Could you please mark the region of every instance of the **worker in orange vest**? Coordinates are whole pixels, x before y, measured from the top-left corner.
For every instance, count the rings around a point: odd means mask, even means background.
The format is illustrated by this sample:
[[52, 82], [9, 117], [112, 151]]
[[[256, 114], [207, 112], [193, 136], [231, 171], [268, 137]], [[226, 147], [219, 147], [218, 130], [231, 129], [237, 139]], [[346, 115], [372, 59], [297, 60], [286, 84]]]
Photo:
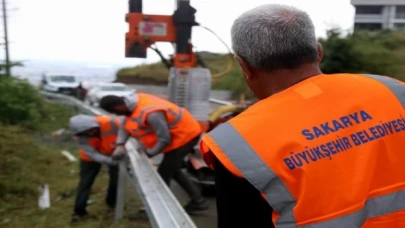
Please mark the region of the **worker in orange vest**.
[[117, 134], [120, 124], [119, 118], [114, 118], [106, 116], [98, 116], [94, 117], [81, 114], [70, 118], [70, 128], [72, 133], [78, 141], [80, 154], [80, 176], [75, 203], [74, 212], [72, 223], [76, 223], [84, 216], [88, 215], [86, 208], [91, 189], [95, 179], [100, 170], [102, 164], [108, 165], [110, 179], [106, 199], [106, 204], [111, 208], [115, 208], [117, 189], [118, 173], [117, 162], [112, 159], [111, 156], [116, 147], [115, 142], [116, 142]]
[[100, 107], [111, 113], [127, 116], [125, 122], [123, 122], [118, 135], [117, 142], [118, 146], [112, 157], [121, 157], [125, 152], [124, 145], [129, 136], [133, 137], [138, 140], [145, 149], [146, 154], [150, 157], [154, 156], [160, 153], [164, 153], [164, 158], [158, 168], [158, 172], [167, 185], [170, 186], [171, 179], [175, 179], [184, 189], [189, 194], [191, 201], [185, 206], [185, 210], [190, 213], [208, 210], [209, 206], [205, 200], [197, 187], [186, 174], [181, 171], [184, 163], [184, 158], [194, 150], [194, 146], [198, 144], [202, 130], [200, 125], [187, 110], [161, 98], [149, 94], [141, 93], [137, 93], [131, 96], [121, 97], [111, 95], [103, 97], [100, 101]]
[[200, 145], [206, 163], [215, 170], [217, 189], [218, 227], [268, 227], [287, 228], [300, 227], [323, 228], [382, 228], [405, 227], [405, 108], [405, 84], [394, 79], [382, 76], [362, 74], [323, 74], [319, 66], [324, 51], [316, 39], [314, 26], [308, 14], [294, 7], [269, 4], [249, 10], [236, 19], [231, 30], [233, 50], [241, 68], [247, 85], [260, 101], [226, 123], [222, 124], [204, 136]]

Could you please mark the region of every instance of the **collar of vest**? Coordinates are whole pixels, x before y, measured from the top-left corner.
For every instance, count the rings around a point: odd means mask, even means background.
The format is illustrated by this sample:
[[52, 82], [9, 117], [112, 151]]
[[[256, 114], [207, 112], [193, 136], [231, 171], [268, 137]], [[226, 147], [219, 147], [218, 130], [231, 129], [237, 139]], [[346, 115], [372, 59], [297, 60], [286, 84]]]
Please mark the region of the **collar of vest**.
[[126, 96], [123, 97], [125, 103], [127, 107], [130, 111], [131, 112], [132, 112], [136, 109], [139, 99], [139, 97], [137, 93], [134, 94]]

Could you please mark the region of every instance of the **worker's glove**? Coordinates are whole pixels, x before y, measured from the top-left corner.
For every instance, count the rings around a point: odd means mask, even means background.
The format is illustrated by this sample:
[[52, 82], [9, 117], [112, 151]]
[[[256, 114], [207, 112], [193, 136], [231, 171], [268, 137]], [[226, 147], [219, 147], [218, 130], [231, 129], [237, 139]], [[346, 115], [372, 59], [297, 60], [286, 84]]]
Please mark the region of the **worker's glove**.
[[127, 152], [125, 146], [121, 145], [119, 146], [117, 146], [112, 155], [112, 159], [116, 161], [122, 160], [125, 156]]

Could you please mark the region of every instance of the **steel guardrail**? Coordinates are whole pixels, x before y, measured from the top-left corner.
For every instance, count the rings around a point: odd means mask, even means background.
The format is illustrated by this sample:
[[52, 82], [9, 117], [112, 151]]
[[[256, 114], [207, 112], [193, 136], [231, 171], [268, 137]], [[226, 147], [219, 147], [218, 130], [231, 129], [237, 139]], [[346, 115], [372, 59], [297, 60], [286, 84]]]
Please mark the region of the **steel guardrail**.
[[[195, 224], [190, 217], [185, 211], [176, 198], [161, 178], [154, 168], [149, 159], [144, 153], [138, 150], [138, 144], [136, 140], [130, 139], [125, 145], [128, 151], [128, 157], [118, 165], [120, 170], [118, 187], [117, 191], [118, 193], [116, 209], [116, 219], [123, 218], [126, 182], [126, 172], [140, 197], [146, 209], [147, 215], [153, 228], [196, 228]], [[86, 104], [72, 97], [60, 94], [52, 93], [41, 91], [40, 93], [44, 96], [58, 102], [72, 105], [84, 112], [93, 115], [110, 115], [104, 111]]]

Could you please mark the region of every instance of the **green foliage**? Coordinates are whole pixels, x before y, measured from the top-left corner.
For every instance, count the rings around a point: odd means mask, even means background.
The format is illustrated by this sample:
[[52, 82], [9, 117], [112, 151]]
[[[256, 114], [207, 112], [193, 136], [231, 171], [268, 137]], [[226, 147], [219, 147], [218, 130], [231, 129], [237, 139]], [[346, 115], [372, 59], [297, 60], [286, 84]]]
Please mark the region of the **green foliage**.
[[389, 31], [381, 31], [372, 33], [363, 31], [356, 32], [345, 37], [341, 36], [341, 31], [337, 30], [329, 30], [326, 39], [319, 39], [324, 49], [324, 57], [321, 66], [324, 73], [366, 73], [386, 75], [400, 79], [405, 79], [403, 73], [405, 62], [405, 50], [404, 46], [405, 42], [405, 35], [400, 33], [396, 33]]
[[[32, 136], [33, 130], [38, 130], [42, 133], [52, 131], [62, 127], [66, 127], [69, 118], [73, 110], [61, 105], [46, 103], [37, 90], [31, 85], [27, 81], [15, 79], [10, 77], [0, 77], [0, 89], [1, 93], [0, 100], [0, 198], [4, 198], [8, 194], [16, 196], [32, 195], [37, 193], [37, 187], [41, 181], [42, 172], [30, 172], [36, 168], [33, 166], [46, 167], [49, 162], [44, 153], [39, 152], [46, 148], [37, 142]], [[15, 178], [5, 178], [11, 176]]]
[[[20, 67], [24, 66], [22, 62], [11, 62], [8, 64], [4, 63], [0, 63], [0, 70], [4, 70], [7, 66], [11, 69], [13, 67]], [[0, 77], [10, 77], [10, 75], [8, 75], [0, 74]]]
[[165, 64], [158, 62], [160, 63], [144, 64], [140, 65], [134, 68], [124, 68], [118, 71], [117, 73], [120, 77], [124, 77], [141, 75], [146, 78], [151, 78], [155, 79], [159, 81], [167, 81], [167, 75], [169, 74], [169, 70], [163, 65]]
[[[78, 181], [79, 166], [77, 162], [70, 162], [60, 154], [60, 150], [68, 150], [78, 159], [78, 151], [69, 140], [70, 136], [64, 137], [67, 142], [55, 136], [51, 136], [51, 132], [67, 126], [68, 120], [73, 113], [73, 109], [68, 106], [50, 103], [38, 99], [41, 106], [38, 112], [41, 118], [37, 119], [34, 130], [26, 128], [25, 124], [8, 125], [0, 123], [0, 227], [4, 228], [25, 227], [42, 227], [46, 228], [63, 227], [70, 227], [69, 224], [73, 210], [74, 198]], [[104, 201], [109, 178], [107, 170], [104, 168], [96, 180], [91, 198], [96, 202], [87, 209], [92, 213], [98, 216], [94, 219], [77, 225], [82, 228], [99, 227], [113, 227], [122, 228], [132, 226], [137, 227], [150, 227], [149, 222], [145, 220], [132, 221], [124, 220], [118, 223], [114, 223], [113, 214], [107, 210]], [[51, 208], [43, 211], [38, 208], [38, 198], [40, 193], [37, 189], [43, 184], [48, 184], [50, 189]], [[135, 214], [142, 205], [134, 192], [130, 192], [127, 213]], [[16, 81], [2, 81], [1, 86], [6, 84], [15, 89], [22, 85], [26, 90], [33, 89]], [[20, 96], [24, 92], [7, 90], [7, 97], [13, 94]], [[38, 96], [37, 91], [26, 92], [31, 96]], [[21, 106], [21, 99], [11, 98]], [[1, 97], [3, 104], [9, 105], [3, 98], [4, 93]], [[33, 98], [27, 97], [27, 102]], [[4, 87], [0, 87], [2, 93]], [[13, 117], [5, 116], [9, 119]]]
[[[0, 227], [4, 228], [27, 227], [41, 227], [45, 228], [64, 227], [70, 227], [69, 225], [74, 205], [74, 199], [78, 180], [79, 166], [77, 162], [70, 162], [60, 154], [60, 150], [69, 150], [77, 159], [78, 155], [77, 149], [68, 144], [60, 143], [57, 139], [50, 136], [50, 132], [41, 139], [39, 139], [37, 132], [27, 130], [18, 126], [6, 126], [0, 124]], [[97, 215], [96, 219], [81, 222], [77, 227], [87, 228], [98, 227], [113, 227], [122, 228], [127, 227], [131, 224], [135, 227], [150, 227], [147, 220], [132, 221], [124, 220], [119, 223], [114, 223], [112, 213], [107, 210], [104, 201], [109, 177], [105, 166], [94, 183], [91, 199], [96, 202], [88, 208], [91, 213]], [[51, 111], [50, 116], [54, 117], [52, 123], [54, 131], [64, 126], [68, 120], [64, 115], [58, 115], [65, 108], [65, 113], [70, 113], [70, 108], [57, 105], [55, 109], [53, 104], [48, 104]], [[38, 199], [40, 192], [38, 188], [43, 184], [48, 184], [50, 189], [51, 208], [44, 210], [38, 208]], [[127, 213], [135, 214], [142, 205], [134, 192], [130, 192]], [[40, 121], [39, 125], [48, 125], [48, 120], [44, 119]], [[60, 110], [54, 112], [51, 110]]]
[[57, 150], [57, 146], [51, 143], [47, 143], [43, 144], [38, 141], [37, 137], [39, 137], [38, 133], [49, 135], [51, 131], [57, 130], [66, 126], [73, 110], [63, 105], [44, 103], [42, 106], [47, 115], [37, 119], [36, 127], [41, 130], [36, 132], [26, 128], [25, 124], [12, 126], [8, 125], [0, 124], [0, 199], [5, 199], [8, 197], [31, 197], [38, 194], [37, 187], [47, 178], [42, 174], [47, 173], [49, 166], [52, 162], [48, 154]]
[[36, 128], [38, 121], [42, 118], [43, 112], [43, 103], [40, 95], [37, 90], [26, 81], [19, 80], [8, 77], [0, 77], [0, 89], [1, 93], [0, 100], [0, 123], [12, 125], [20, 125], [32, 129]]
[[19, 67], [21, 67], [25, 65], [21, 62], [11, 62], [8, 64], [4, 63], [0, 63], [0, 69], [5, 68], [7, 66], [11, 67], [10, 68], [18, 66]]
[[[324, 73], [366, 73], [386, 75], [392, 77], [405, 81], [405, 34], [388, 31], [381, 31], [372, 33], [363, 31], [357, 32], [344, 36], [340, 30], [336, 29], [332, 29], [327, 32], [327, 37], [319, 40], [323, 47], [324, 51], [323, 60], [320, 67]], [[128, 79], [137, 76], [137, 81], [134, 81], [135, 84], [146, 78], [152, 78], [167, 84], [168, 70], [160, 63], [155, 63], [121, 70], [117, 73], [118, 80], [124, 78]], [[240, 94], [251, 95], [243, 79], [241, 70], [234, 60], [234, 69], [221, 78], [213, 80], [213, 89], [221, 89], [233, 91], [236, 97]], [[215, 74], [224, 71], [229, 61], [228, 55], [205, 53], [202, 58], [214, 75]], [[125, 82], [131, 83], [129, 79]]]
[[54, 103], [55, 104], [48, 103], [44, 103], [42, 109], [42, 119], [37, 129], [39, 131], [42, 133], [48, 133], [58, 129], [63, 128], [67, 129], [68, 127], [69, 119], [72, 115], [77, 114], [73, 107], [63, 105]]
[[[32, 196], [37, 193], [34, 185], [38, 184], [38, 176], [34, 175], [26, 176], [27, 172], [30, 172], [29, 168], [35, 164], [27, 164], [27, 167], [22, 164], [26, 162], [26, 159], [36, 158], [39, 154], [34, 152], [38, 150], [38, 145], [33, 145], [33, 141], [21, 127], [0, 125], [0, 199], [5, 199], [8, 195], [19, 196], [27, 195]], [[18, 156], [19, 154], [27, 151], [28, 149], [32, 153], [27, 153], [25, 157]], [[23, 151], [17, 151], [16, 148], [17, 148]], [[12, 179], [9, 177], [11, 176], [15, 177]], [[27, 178], [31, 178], [28, 181]]]
[[334, 73], [345, 72], [349, 73], [356, 72], [362, 64], [359, 58], [358, 59], [359, 54], [355, 48], [356, 44], [349, 39], [341, 36], [340, 31], [336, 30], [331, 30], [327, 32], [327, 38], [318, 40], [323, 45], [324, 54], [323, 59], [321, 63], [321, 67], [324, 73]]

